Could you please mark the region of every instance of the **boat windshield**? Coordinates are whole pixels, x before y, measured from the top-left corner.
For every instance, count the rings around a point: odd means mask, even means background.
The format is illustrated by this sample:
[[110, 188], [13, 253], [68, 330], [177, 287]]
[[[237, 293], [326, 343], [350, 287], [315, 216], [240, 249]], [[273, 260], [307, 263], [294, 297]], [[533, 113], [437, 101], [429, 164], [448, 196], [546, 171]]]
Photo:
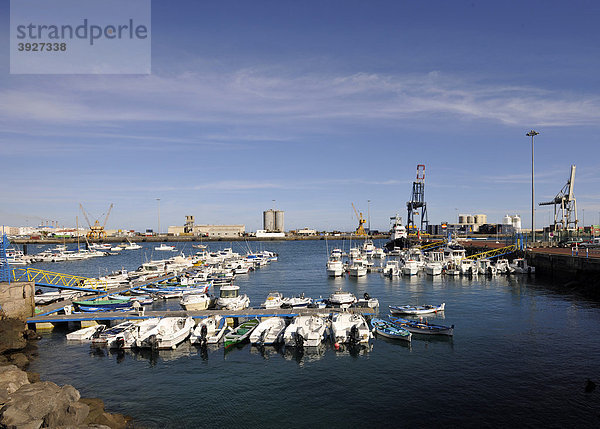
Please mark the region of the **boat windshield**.
[[236, 289], [232, 290], [222, 289], [220, 292], [220, 297], [223, 298], [234, 298], [238, 297], [238, 294], [240, 292]]

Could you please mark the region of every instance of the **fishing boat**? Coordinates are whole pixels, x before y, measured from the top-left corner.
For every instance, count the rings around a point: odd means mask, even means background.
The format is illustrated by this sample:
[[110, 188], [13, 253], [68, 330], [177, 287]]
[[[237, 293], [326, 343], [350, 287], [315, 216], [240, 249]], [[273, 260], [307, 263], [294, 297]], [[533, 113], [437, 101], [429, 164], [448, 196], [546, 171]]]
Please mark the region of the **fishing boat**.
[[411, 305], [395, 306], [389, 305], [390, 313], [395, 314], [422, 315], [423, 314], [436, 313], [440, 311], [444, 311], [445, 307], [445, 303], [436, 306], [434, 305], [423, 305], [421, 306], [417, 305], [415, 306]]
[[496, 265], [497, 273], [500, 274], [506, 274], [508, 275], [514, 273], [514, 268], [510, 266], [509, 260], [507, 259], [502, 259], [502, 258], [497, 260]]
[[224, 317], [217, 315], [213, 315], [201, 320], [192, 332], [190, 336], [190, 342], [193, 344], [217, 344], [229, 330]]
[[295, 317], [285, 330], [283, 339], [284, 343], [287, 347], [317, 347], [327, 338], [329, 329], [326, 320], [322, 317], [315, 315], [308, 316], [303, 315]]
[[340, 289], [329, 296], [329, 304], [342, 307], [342, 308], [346, 308], [355, 303], [357, 300], [355, 295], [349, 292], [345, 292]]
[[343, 263], [340, 259], [332, 257], [330, 257], [327, 263], [326, 268], [327, 275], [331, 277], [336, 277], [343, 276], [344, 272], [344, 267]]
[[104, 329], [100, 334], [92, 338], [92, 346], [96, 346], [114, 348], [118, 348], [120, 343], [118, 340], [120, 339], [125, 331], [135, 328], [136, 322], [132, 321], [125, 321], [113, 327], [108, 329]]
[[194, 327], [194, 320], [190, 317], [163, 317], [154, 328], [146, 332], [144, 336], [140, 336], [136, 342], [136, 346], [141, 348], [164, 349], [175, 349], [177, 345], [184, 341], [189, 337], [191, 332]]
[[398, 260], [388, 260], [387, 262], [386, 260], [386, 265], [384, 266], [383, 271], [384, 276], [395, 277], [395, 276], [399, 276], [401, 273], [399, 262]]
[[95, 308], [99, 308], [107, 311], [128, 308], [132, 306], [132, 302], [128, 299], [102, 299], [99, 300], [73, 301], [73, 304], [77, 306], [80, 310], [85, 311], [86, 309], [91, 307]]
[[361, 314], [354, 314], [343, 312], [345, 313], [337, 313], [333, 315], [331, 323], [333, 338], [336, 344], [350, 343], [351, 344], [367, 343], [372, 337], [366, 321]]
[[254, 345], [272, 345], [280, 343], [282, 340], [286, 325], [285, 319], [281, 317], [270, 317], [262, 320], [258, 326], [253, 331], [250, 336], [250, 343]]
[[405, 262], [405, 263], [402, 268], [402, 273], [405, 275], [410, 276], [417, 275], [420, 269], [418, 261], [410, 259]]
[[515, 274], [534, 274], [535, 272], [535, 267], [531, 266], [529, 266], [526, 259], [524, 258], [517, 258], [513, 260], [513, 261], [510, 265], [510, 266]]
[[145, 337], [147, 334], [149, 332], [156, 328], [161, 319], [156, 317], [134, 322], [135, 326], [122, 332], [118, 337], [116, 341], [116, 347], [122, 349], [129, 349], [137, 346], [138, 339]]
[[98, 336], [106, 327], [105, 325], [99, 324], [97, 325], [91, 326], [77, 330], [66, 335], [66, 339], [70, 341], [90, 341], [94, 336]]
[[232, 331], [225, 335], [224, 340], [224, 345], [226, 349], [234, 345], [241, 344], [247, 340], [251, 334], [254, 329], [258, 326], [260, 322], [258, 319], [254, 318], [245, 322], [241, 324], [236, 328]]
[[212, 298], [208, 295], [204, 293], [192, 293], [184, 295], [180, 301], [180, 305], [187, 311], [203, 310], [208, 309], [212, 302]]
[[382, 319], [376, 318], [371, 318], [371, 325], [376, 334], [388, 338], [401, 340], [410, 342], [412, 338], [412, 334], [406, 329], [402, 327], [394, 325], [388, 321]]
[[440, 335], [453, 336], [454, 325], [447, 327], [449, 326], [431, 324], [426, 321], [421, 322], [421, 321], [403, 319], [398, 317], [393, 316], [389, 316], [389, 319], [394, 325], [402, 327], [412, 333], [422, 334], [429, 335]]
[[303, 296], [305, 294], [301, 294], [295, 297], [283, 298], [282, 303], [282, 308], [305, 308], [312, 304], [312, 298]]
[[176, 251], [175, 246], [168, 245], [164, 243], [161, 243], [160, 246], [154, 247], [154, 250], [159, 251]]
[[362, 258], [358, 257], [351, 260], [351, 263], [348, 268], [348, 272], [349, 276], [354, 277], [361, 277], [366, 276], [367, 272], [367, 267], [365, 263]]
[[424, 270], [426, 274], [432, 276], [436, 276], [441, 275], [443, 268], [443, 266], [441, 262], [437, 261], [430, 261], [425, 264]]
[[280, 308], [283, 303], [284, 298], [282, 293], [275, 291], [269, 293], [265, 301], [261, 305], [261, 307], [267, 309], [271, 309]]
[[216, 303], [218, 309], [237, 310], [243, 309], [249, 307], [249, 299], [247, 294], [239, 295], [239, 286], [233, 285], [226, 285], [220, 287], [220, 293]]

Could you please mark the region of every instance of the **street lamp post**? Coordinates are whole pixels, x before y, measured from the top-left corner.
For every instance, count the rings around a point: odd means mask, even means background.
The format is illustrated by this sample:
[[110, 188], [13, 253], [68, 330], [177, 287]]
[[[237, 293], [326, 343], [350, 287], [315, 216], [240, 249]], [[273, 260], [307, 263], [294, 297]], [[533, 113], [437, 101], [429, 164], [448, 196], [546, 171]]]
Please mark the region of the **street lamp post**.
[[532, 242], [535, 242], [535, 222], [534, 218], [535, 214], [534, 191], [534, 136], [538, 135], [539, 133], [533, 130], [532, 130], [525, 135], [531, 137], [532, 161], [532, 166], [531, 164], [532, 172], [531, 194], [532, 216]]
[[158, 218], [158, 229], [157, 234], [159, 237], [160, 233], [160, 198], [156, 198], [157, 202]]
[[370, 216], [370, 204], [371, 200], [368, 200], [368, 228], [369, 234], [368, 232], [369, 236], [371, 233]]

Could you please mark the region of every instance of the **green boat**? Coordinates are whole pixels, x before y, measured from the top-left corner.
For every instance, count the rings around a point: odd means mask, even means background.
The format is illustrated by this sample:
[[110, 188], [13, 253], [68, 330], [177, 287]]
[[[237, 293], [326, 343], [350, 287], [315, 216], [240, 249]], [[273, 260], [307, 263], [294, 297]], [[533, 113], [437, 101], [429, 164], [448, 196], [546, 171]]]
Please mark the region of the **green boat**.
[[97, 308], [108, 309], [130, 307], [132, 302], [128, 299], [107, 299], [105, 300], [92, 300], [80, 301], [76, 301], [72, 302], [80, 308], [90, 307]]
[[234, 345], [243, 343], [247, 340], [252, 332], [260, 322], [256, 318], [247, 321], [241, 324], [231, 332], [227, 334], [224, 338], [224, 345], [226, 349]]

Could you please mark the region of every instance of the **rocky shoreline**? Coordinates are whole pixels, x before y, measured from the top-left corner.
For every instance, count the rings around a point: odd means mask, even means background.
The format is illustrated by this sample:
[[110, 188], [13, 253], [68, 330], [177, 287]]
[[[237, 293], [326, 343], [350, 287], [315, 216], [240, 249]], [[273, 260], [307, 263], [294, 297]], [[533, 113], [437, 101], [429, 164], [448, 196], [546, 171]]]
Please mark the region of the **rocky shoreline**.
[[61, 387], [49, 381], [41, 381], [39, 374], [27, 371], [29, 364], [37, 355], [37, 346], [36, 341], [40, 338], [36, 332], [28, 329], [25, 323], [20, 319], [2, 318], [0, 322], [0, 428], [15, 429], [60, 428], [103, 428], [122, 429], [134, 427], [131, 418], [120, 414], [113, 414], [105, 411], [103, 401], [96, 398], [81, 398], [79, 393], [73, 386], [67, 385]]

